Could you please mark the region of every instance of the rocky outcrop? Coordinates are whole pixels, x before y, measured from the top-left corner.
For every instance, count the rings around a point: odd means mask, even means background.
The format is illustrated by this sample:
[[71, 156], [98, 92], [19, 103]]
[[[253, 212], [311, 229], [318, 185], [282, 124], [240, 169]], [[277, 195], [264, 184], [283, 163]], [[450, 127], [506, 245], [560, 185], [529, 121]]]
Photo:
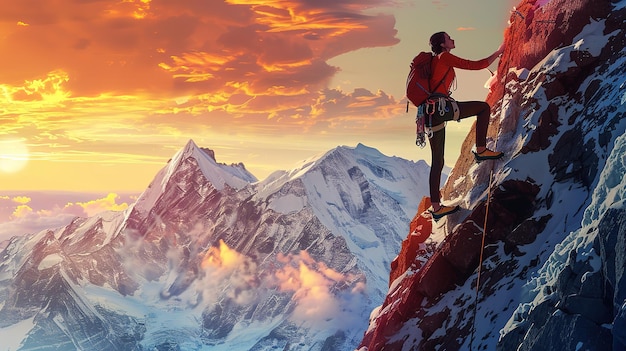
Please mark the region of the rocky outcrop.
[[[597, 228], [597, 235], [593, 243], [594, 250], [599, 254], [599, 260], [595, 262], [578, 258], [576, 251], [570, 251], [568, 263], [561, 271], [553, 287], [555, 294], [534, 308], [535, 313], [531, 313], [526, 321], [511, 332], [505, 334], [498, 345], [498, 350], [504, 351], [514, 349], [522, 351], [542, 349], [557, 350], [579, 350], [584, 343], [587, 350], [625, 350], [626, 340], [623, 327], [624, 319], [624, 301], [626, 301], [626, 282], [624, 274], [626, 267], [626, 209], [611, 209], [604, 215]], [[578, 345], [581, 339], [586, 341]]]
[[[441, 244], [437, 250], [423, 244], [426, 237], [425, 233], [432, 228], [432, 222], [426, 212], [420, 212], [412, 222], [410, 235], [403, 243], [399, 257], [392, 264], [391, 278], [404, 274], [397, 285], [391, 287], [376, 323], [375, 332], [367, 334], [361, 345], [374, 350], [402, 350], [404, 343], [388, 344], [389, 338], [399, 331], [405, 322], [414, 318], [418, 320], [417, 325], [423, 332], [440, 328], [442, 321], [436, 322], [432, 319], [445, 318], [441, 316], [424, 318], [421, 306], [429, 300], [436, 300], [443, 294], [451, 290], [458, 284], [462, 284], [474, 271], [477, 267], [482, 245], [489, 245], [498, 241], [512, 243], [519, 239], [514, 229], [519, 227], [522, 223], [529, 223], [529, 216], [533, 213], [535, 197], [539, 187], [529, 182], [508, 181], [503, 183], [492, 194], [488, 210], [486, 201], [482, 203], [471, 212]], [[421, 210], [430, 202], [425, 198], [420, 205]], [[487, 231], [482, 229], [486, 217]]]
[[424, 243], [432, 233], [432, 222], [427, 210], [431, 205], [429, 197], [424, 197], [419, 204], [417, 213], [409, 225], [410, 232], [406, 239], [403, 240], [400, 252], [396, 258], [392, 261], [389, 282], [391, 283], [410, 268], [416, 270], [421, 267], [425, 260], [420, 261], [420, 257], [425, 257], [427, 252], [433, 248]]

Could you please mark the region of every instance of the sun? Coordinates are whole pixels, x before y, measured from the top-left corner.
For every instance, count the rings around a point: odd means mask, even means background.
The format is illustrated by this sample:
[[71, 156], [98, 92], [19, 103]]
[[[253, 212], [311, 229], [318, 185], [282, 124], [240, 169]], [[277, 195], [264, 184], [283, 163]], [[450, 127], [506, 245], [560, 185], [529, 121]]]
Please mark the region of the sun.
[[25, 167], [29, 159], [29, 151], [24, 141], [17, 139], [4, 140], [0, 139], [0, 173], [16, 173]]

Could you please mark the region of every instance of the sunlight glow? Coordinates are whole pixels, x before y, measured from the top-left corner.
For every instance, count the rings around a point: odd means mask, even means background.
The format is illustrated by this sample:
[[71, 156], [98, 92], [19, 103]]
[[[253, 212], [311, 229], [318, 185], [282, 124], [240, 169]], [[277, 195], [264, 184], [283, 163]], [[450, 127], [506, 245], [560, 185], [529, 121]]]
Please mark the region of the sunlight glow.
[[0, 172], [7, 173], [15, 173], [23, 169], [26, 165], [29, 159], [29, 152], [27, 147], [22, 140], [14, 139], [12, 140], [0, 140]]
[[222, 239], [219, 243], [219, 248], [215, 247], [210, 248], [207, 252], [201, 264], [202, 269], [214, 268], [218, 268], [225, 269], [231, 271], [235, 269], [242, 260], [242, 255], [228, 247]]

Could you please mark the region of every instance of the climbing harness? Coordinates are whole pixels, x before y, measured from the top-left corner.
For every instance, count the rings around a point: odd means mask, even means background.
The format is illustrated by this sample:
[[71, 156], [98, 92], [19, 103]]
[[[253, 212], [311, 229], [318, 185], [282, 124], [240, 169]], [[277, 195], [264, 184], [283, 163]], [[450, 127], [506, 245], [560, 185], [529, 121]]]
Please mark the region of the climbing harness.
[[[426, 135], [429, 139], [433, 137], [434, 133], [446, 128], [446, 122], [433, 126], [433, 116], [437, 115], [442, 118], [452, 111], [452, 119], [455, 121], [460, 122], [460, 111], [457, 102], [453, 99], [447, 96], [437, 95], [436, 96], [430, 97], [422, 104], [418, 106], [416, 117], [416, 145], [422, 148], [426, 146]], [[425, 122], [426, 118], [428, 118], [428, 123]]]

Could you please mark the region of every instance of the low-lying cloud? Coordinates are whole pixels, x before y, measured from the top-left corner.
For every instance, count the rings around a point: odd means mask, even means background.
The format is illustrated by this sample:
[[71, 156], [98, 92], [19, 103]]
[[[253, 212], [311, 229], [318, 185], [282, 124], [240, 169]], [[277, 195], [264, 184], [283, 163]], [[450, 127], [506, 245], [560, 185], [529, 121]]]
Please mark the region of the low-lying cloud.
[[249, 304], [275, 291], [291, 295], [291, 300], [296, 304], [290, 319], [298, 324], [317, 328], [342, 327], [362, 320], [362, 308], [365, 297], [364, 293], [365, 285], [364, 281], [351, 273], [344, 274], [329, 267], [323, 262], [316, 261], [305, 251], [295, 254], [286, 255], [279, 253], [272, 268], [259, 269], [254, 260], [228, 247], [224, 242], [220, 241], [218, 245], [210, 248], [204, 256], [201, 265], [204, 274], [200, 276], [201, 284], [197, 284], [195, 288], [202, 287], [203, 300], [209, 305], [216, 302], [221, 298], [226, 297], [240, 305]]
[[106, 211], [123, 211], [129, 206], [127, 202], [133, 198], [126, 195], [122, 196], [111, 192], [105, 196], [90, 200], [89, 197], [97, 197], [93, 194], [49, 194], [35, 192], [31, 194], [19, 195], [0, 195], [0, 244], [14, 236], [19, 236], [38, 232], [42, 230], [58, 228], [68, 224], [74, 217], [90, 217], [98, 213]]

